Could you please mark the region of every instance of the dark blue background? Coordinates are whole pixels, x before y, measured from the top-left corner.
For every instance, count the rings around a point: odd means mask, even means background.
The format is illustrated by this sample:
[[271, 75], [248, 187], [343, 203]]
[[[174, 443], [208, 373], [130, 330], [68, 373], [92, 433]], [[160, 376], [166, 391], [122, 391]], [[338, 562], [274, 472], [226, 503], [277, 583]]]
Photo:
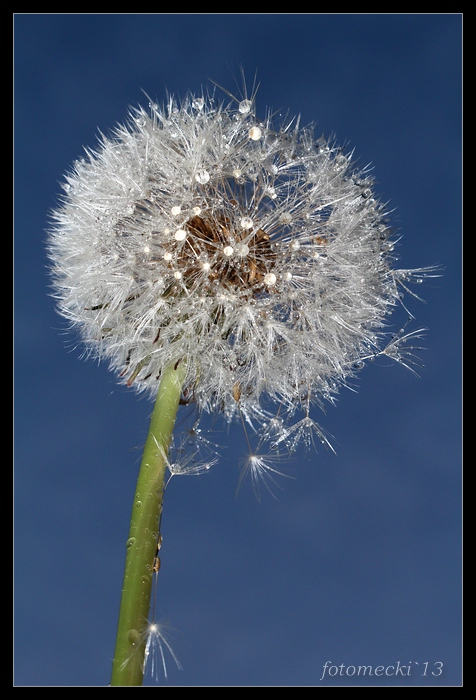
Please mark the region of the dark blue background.
[[[399, 264], [404, 268], [442, 263], [445, 275], [418, 288], [426, 303], [407, 298], [417, 326], [429, 328], [420, 379], [401, 367], [377, 361], [363, 371], [353, 391], [342, 390], [337, 407], [315, 417], [333, 436], [337, 455], [323, 449], [307, 458], [300, 453], [284, 469], [296, 479], [281, 479], [282, 490], [257, 502], [248, 483], [235, 495], [245, 441], [239, 425], [228, 432], [219, 420], [212, 426], [213, 438], [225, 448], [220, 464], [205, 476], [172, 479], [165, 501], [158, 615], [175, 629], [171, 641], [184, 670], [169, 665], [169, 685], [397, 685], [461, 685], [460, 667], [461, 147], [461, 17], [457, 15], [359, 15], [28, 14], [15, 16], [15, 156], [16, 470], [15, 685], [108, 685], [110, 676], [129, 517], [140, 456], [152, 405], [117, 384], [105, 366], [83, 361], [49, 297], [45, 243], [48, 211], [56, 204], [61, 177], [85, 146], [95, 146], [98, 128], [106, 132], [125, 117], [128, 105], [148, 104], [142, 90], [161, 103], [169, 91], [179, 96], [215, 82], [236, 93], [242, 66], [250, 84], [258, 70], [258, 114], [267, 108], [301, 114], [303, 125], [315, 120], [317, 131], [355, 148], [362, 165], [373, 163], [378, 193], [396, 209], [392, 219], [403, 235]], [[320, 680], [325, 662], [348, 666], [411, 664], [411, 677], [337, 677]], [[443, 662], [443, 674], [432, 677], [435, 662]], [[403, 311], [393, 319], [397, 330], [405, 318]]]

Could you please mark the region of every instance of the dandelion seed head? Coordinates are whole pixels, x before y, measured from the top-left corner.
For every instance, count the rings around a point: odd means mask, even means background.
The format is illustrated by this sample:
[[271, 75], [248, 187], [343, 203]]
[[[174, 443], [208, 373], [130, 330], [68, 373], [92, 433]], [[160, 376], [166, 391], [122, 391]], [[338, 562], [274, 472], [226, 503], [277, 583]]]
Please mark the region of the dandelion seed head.
[[[300, 411], [307, 417], [310, 405], [331, 399], [369, 357], [383, 354], [404, 364], [413, 362], [411, 349], [404, 350], [404, 338], [387, 343], [388, 318], [412, 283], [420, 284], [427, 271], [395, 270], [394, 243], [385, 206], [381, 204], [368, 171], [356, 167], [351, 156], [325, 137], [315, 138], [312, 126], [300, 128], [298, 119], [276, 124], [270, 114], [257, 121], [254, 97], [220, 104], [214, 95], [169, 100], [165, 107], [136, 108], [110, 136], [101, 136], [98, 146], [76, 161], [66, 176], [62, 201], [52, 214], [48, 249], [58, 310], [80, 335], [89, 354], [108, 361], [122, 383], [155, 397], [162, 372], [172, 358], [183, 359], [188, 369], [184, 386], [200, 414], [219, 412], [230, 422], [240, 410], [266, 428], [262, 406], [265, 398], [283, 407], [282, 420]], [[295, 429], [285, 426], [280, 445], [320, 438], [317, 428], [297, 421]]]

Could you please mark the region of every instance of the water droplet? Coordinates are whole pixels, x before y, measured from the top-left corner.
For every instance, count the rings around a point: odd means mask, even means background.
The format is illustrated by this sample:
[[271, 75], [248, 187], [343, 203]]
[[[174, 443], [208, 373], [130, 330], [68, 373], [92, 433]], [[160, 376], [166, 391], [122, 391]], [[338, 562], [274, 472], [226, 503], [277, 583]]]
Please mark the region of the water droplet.
[[251, 111], [252, 103], [249, 99], [244, 99], [239, 103], [238, 108], [238, 109], [241, 114], [246, 114], [250, 112]]
[[185, 239], [188, 233], [183, 229], [179, 229], [175, 232], [174, 236], [175, 240], [180, 241], [186, 240]]
[[283, 212], [280, 216], [280, 219], [281, 223], [288, 225], [292, 222], [292, 216], [291, 214], [287, 212]]
[[142, 501], [138, 500], [135, 504], [136, 508], [140, 508], [142, 505]]
[[272, 199], [276, 199], [277, 197], [277, 195], [274, 187], [268, 187], [266, 190], [266, 194]]
[[139, 631], [135, 629], [131, 629], [128, 633], [128, 639], [129, 643], [133, 646], [136, 646], [140, 640], [141, 635], [140, 635]]
[[205, 103], [204, 98], [194, 98], [192, 102], [192, 106], [194, 109], [201, 110], [203, 109]]
[[132, 547], [135, 543], [136, 542], [136, 538], [132, 537], [128, 539], [126, 543], [126, 547], [128, 548]]
[[241, 243], [236, 247], [236, 251], [238, 255], [243, 257], [249, 254], [249, 246], [245, 243]]
[[203, 169], [201, 169], [196, 173], [195, 178], [197, 182], [201, 184], [205, 184], [210, 180], [210, 176], [207, 170]]
[[260, 139], [262, 135], [262, 132], [260, 128], [256, 126], [253, 126], [249, 131], [249, 138], [256, 141]]
[[249, 217], [243, 217], [240, 222], [241, 226], [245, 229], [249, 229], [253, 228], [253, 220]]
[[224, 255], [228, 256], [229, 257], [233, 254], [234, 250], [233, 247], [229, 246], [225, 246], [223, 250]]
[[266, 286], [273, 286], [276, 284], [277, 278], [275, 274], [273, 273], [268, 273], [264, 276], [263, 281]]
[[174, 206], [173, 208], [172, 206], [171, 212], [172, 216], [177, 216], [181, 211], [181, 207], [179, 206]]

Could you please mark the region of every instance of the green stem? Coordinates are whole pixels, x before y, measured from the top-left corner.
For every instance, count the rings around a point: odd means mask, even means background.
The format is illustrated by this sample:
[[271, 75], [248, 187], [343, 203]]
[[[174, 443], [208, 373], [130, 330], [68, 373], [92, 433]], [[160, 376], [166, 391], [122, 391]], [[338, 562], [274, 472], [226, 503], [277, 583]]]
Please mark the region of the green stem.
[[149, 613], [153, 574], [154, 558], [157, 552], [158, 531], [162, 506], [167, 455], [170, 445], [186, 368], [185, 363], [181, 362], [164, 370], [161, 380], [144, 449], [132, 510], [121, 601], [111, 682], [111, 686], [141, 686], [143, 677], [143, 666], [146, 638], [145, 633]]

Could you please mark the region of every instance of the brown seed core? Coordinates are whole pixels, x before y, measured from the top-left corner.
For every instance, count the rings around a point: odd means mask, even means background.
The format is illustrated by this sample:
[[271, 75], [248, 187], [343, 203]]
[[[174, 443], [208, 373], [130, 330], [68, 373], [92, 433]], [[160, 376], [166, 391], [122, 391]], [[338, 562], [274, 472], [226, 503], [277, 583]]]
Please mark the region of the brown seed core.
[[[226, 215], [197, 215], [186, 222], [184, 227], [190, 234], [180, 250], [177, 261], [185, 280], [195, 279], [203, 270], [200, 261], [206, 260], [211, 265], [208, 274], [210, 280], [219, 279], [222, 284], [231, 286], [251, 289], [257, 293], [262, 286], [264, 277], [274, 264], [276, 255], [272, 249], [270, 236], [261, 228], [253, 233], [243, 229], [237, 229]], [[245, 244], [248, 248], [246, 255], [233, 254], [229, 256], [222, 254], [227, 246], [234, 249]]]

